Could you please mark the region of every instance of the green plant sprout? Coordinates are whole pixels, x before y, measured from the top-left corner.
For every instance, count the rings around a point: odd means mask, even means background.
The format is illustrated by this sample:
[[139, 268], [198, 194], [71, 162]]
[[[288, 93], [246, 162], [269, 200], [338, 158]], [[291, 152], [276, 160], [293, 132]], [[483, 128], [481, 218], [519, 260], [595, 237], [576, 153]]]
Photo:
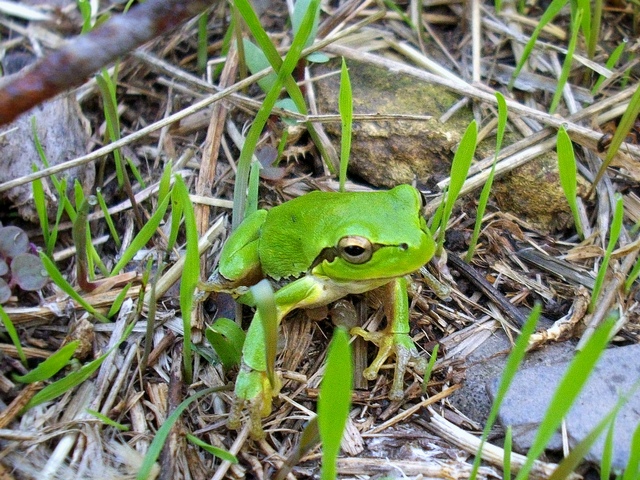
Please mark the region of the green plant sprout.
[[446, 227], [453, 210], [454, 205], [465, 181], [472, 160], [474, 155], [477, 143], [477, 125], [474, 119], [467, 128], [461, 140], [452, 162], [450, 176], [450, 183], [446, 193], [446, 197], [441, 216], [437, 225], [439, 226], [436, 241], [436, 255], [441, 256], [443, 252]]
[[571, 140], [563, 126], [558, 129], [557, 140], [557, 153], [560, 182], [564, 193], [572, 213], [576, 230], [580, 238], [584, 238], [584, 234], [582, 225], [579, 214], [577, 199], [577, 167], [573, 147]]
[[473, 233], [469, 243], [469, 247], [465, 259], [468, 264], [473, 257], [474, 251], [479, 238], [482, 222], [491, 190], [495, 173], [495, 169], [499, 153], [501, 148], [507, 121], [507, 107], [505, 98], [500, 92], [495, 93], [498, 106], [498, 122], [496, 140], [496, 146], [492, 165], [490, 173], [480, 194]]

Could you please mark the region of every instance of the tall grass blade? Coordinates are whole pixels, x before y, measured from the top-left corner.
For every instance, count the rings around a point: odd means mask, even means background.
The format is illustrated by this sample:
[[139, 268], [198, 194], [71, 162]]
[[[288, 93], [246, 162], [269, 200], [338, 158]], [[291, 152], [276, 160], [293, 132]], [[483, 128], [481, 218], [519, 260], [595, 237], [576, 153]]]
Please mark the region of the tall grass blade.
[[339, 327], [334, 330], [333, 337], [328, 349], [326, 368], [320, 388], [318, 403], [318, 423], [322, 446], [322, 457], [321, 480], [331, 480], [337, 478], [336, 463], [341, 441], [348, 416], [350, 407], [353, 375], [352, 370], [352, 360], [349, 342], [349, 336], [346, 329]]
[[614, 212], [614, 216], [611, 225], [608, 244], [601, 264], [598, 271], [594, 285], [589, 308], [590, 313], [594, 310], [600, 294], [606, 275], [611, 256], [619, 237], [621, 231], [623, 227], [624, 207], [622, 195], [616, 194], [616, 204]]
[[539, 35], [544, 27], [559, 13], [566, 4], [568, 0], [552, 0], [547, 9], [543, 14], [529, 40], [523, 50], [522, 55], [513, 73], [508, 86], [509, 90], [511, 90], [515, 81], [531, 53]]
[[24, 375], [13, 375], [13, 378], [17, 381], [23, 383], [30, 383], [47, 380], [53, 376], [66, 366], [76, 350], [80, 342], [76, 340], [65, 345], [42, 362], [35, 368], [26, 374]]
[[522, 329], [521, 333], [517, 339], [513, 349], [508, 358], [501, 376], [493, 403], [483, 431], [481, 442], [475, 457], [471, 475], [476, 476], [480, 466], [482, 449], [497, 418], [502, 403], [516, 374], [518, 369], [524, 358], [531, 335], [533, 334], [540, 315], [541, 309], [540, 304], [536, 304], [530, 314]]
[[592, 59], [594, 58], [596, 50], [600, 36], [601, 24], [603, 9], [603, 0], [594, 0], [593, 5], [593, 14], [591, 20], [591, 28], [590, 35], [587, 42], [587, 53], [589, 58]]
[[603, 163], [599, 170], [593, 183], [593, 189], [598, 184], [604, 173], [613, 159], [619, 148], [633, 126], [640, 111], [640, 84], [634, 93], [626, 110], [622, 117], [614, 134], [608, 149], [607, 154]]
[[182, 273], [180, 287], [180, 304], [184, 330], [183, 345], [183, 359], [186, 383], [191, 383], [193, 374], [191, 343], [191, 317], [194, 295], [200, 275], [200, 267], [198, 245], [198, 237], [194, 211], [187, 188], [181, 177], [176, 176], [172, 196], [176, 195], [176, 202], [182, 203], [186, 237], [186, 247], [184, 269]]
[[[33, 181], [32, 184], [34, 204], [36, 209], [47, 254], [51, 255], [53, 250], [53, 246], [50, 248], [50, 233], [47, 208], [47, 204], [42, 181], [40, 178]], [[37, 171], [37, 165], [32, 165], [32, 171]]]
[[528, 453], [525, 463], [517, 475], [516, 480], [523, 480], [527, 478], [535, 461], [543, 452], [581, 391], [607, 344], [615, 322], [611, 319], [607, 319], [602, 325], [595, 330], [594, 334], [590, 337], [582, 350], [577, 352], [574, 358], [570, 363], [560, 383], [556, 389], [550, 402], [549, 407], [538, 429], [536, 436]]
[[26, 366], [27, 364], [27, 359], [22, 347], [19, 336], [11, 319], [6, 312], [0, 304], [0, 319], [3, 325], [16, 349], [19, 357], [23, 365]]
[[351, 146], [352, 125], [353, 115], [353, 104], [351, 84], [349, 74], [344, 57], [342, 59], [339, 95], [339, 111], [341, 119], [341, 152], [339, 182], [339, 190], [343, 193], [345, 184]]
[[[567, 51], [555, 90], [549, 110], [549, 114], [553, 114], [558, 106], [561, 98], [571, 70], [571, 65], [577, 42], [577, 38], [579, 32], [584, 10], [582, 8], [578, 8], [573, 20], [571, 28], [571, 35]], [[578, 0], [583, 2], [585, 0]]]
[[166, 197], [163, 202], [159, 204], [155, 212], [134, 238], [128, 248], [123, 253], [120, 259], [112, 269], [110, 274], [114, 275], [123, 269], [139, 251], [143, 249], [156, 231], [163, 219], [168, 206], [170, 197]]
[[[286, 81], [295, 83], [291, 77], [293, 71], [300, 57], [302, 50], [311, 31], [315, 14], [315, 9], [319, 8], [319, 0], [313, 0], [310, 8], [306, 13], [299, 31], [295, 36], [288, 52], [283, 62], [276, 53], [277, 60], [273, 60], [280, 66], [276, 81], [271, 89], [267, 94], [246, 137], [238, 162], [236, 181], [234, 189], [234, 206], [232, 226], [236, 228], [245, 216], [246, 192], [251, 159], [263, 128], [269, 117], [272, 109], [279, 96], [281, 87]], [[264, 47], [256, 35], [264, 32], [248, 0], [236, 0], [236, 4], [259, 44]], [[287, 91], [298, 106], [298, 97], [291, 93], [300, 89], [296, 87]], [[269, 47], [265, 50], [268, 60], [272, 61]], [[301, 92], [299, 97], [305, 104]]]
[[106, 204], [104, 197], [101, 192], [101, 188], [96, 188], [96, 197], [101, 210], [102, 211], [110, 233], [117, 247], [120, 248], [121, 246], [121, 240], [112, 218], [109, 212], [108, 206]]
[[626, 468], [623, 475], [622, 480], [637, 480], [640, 476], [640, 424], [638, 424], [632, 437], [631, 444], [629, 449], [630, 453]]
[[173, 426], [188, 406], [196, 400], [206, 395], [209, 395], [221, 389], [218, 387], [213, 387], [202, 390], [181, 402], [176, 408], [166, 419], [156, 433], [154, 438], [149, 447], [142, 463], [136, 477], [136, 480], [146, 480], [151, 477], [151, 473], [154, 467], [156, 461], [159, 457], [163, 447]]
[[79, 294], [67, 281], [55, 265], [51, 259], [42, 252], [40, 252], [40, 257], [47, 272], [51, 279], [59, 288], [80, 305], [89, 313], [97, 318], [100, 322], [108, 323], [110, 320], [100, 313]]
[[[618, 45], [611, 54], [606, 62], [605, 67], [610, 70], [614, 68], [623, 52], [628, 42], [625, 40]], [[594, 85], [591, 91], [591, 95], [596, 95], [606, 78], [604, 75], [600, 75], [598, 79]], [[601, 0], [596, 0], [598, 4], [601, 3]]]
[[469, 125], [464, 134], [461, 140], [452, 162], [450, 176], [450, 183], [448, 189], [443, 212], [442, 217], [439, 223], [440, 227], [438, 235], [436, 251], [437, 255], [441, 255], [443, 247], [446, 227], [452, 212], [455, 203], [464, 183], [475, 152], [477, 141], [477, 125], [474, 119]]

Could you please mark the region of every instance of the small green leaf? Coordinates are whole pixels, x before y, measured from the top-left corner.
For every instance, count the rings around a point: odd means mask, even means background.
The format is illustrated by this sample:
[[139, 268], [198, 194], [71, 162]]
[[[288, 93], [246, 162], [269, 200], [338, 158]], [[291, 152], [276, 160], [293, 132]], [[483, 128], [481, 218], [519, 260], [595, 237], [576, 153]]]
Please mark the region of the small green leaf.
[[[252, 74], [258, 73], [266, 68], [270, 67], [270, 64], [262, 49], [261, 49], [249, 40], [245, 38], [243, 39], [243, 43], [245, 54], [245, 61]], [[258, 84], [265, 93], [271, 89], [275, 83], [277, 76], [278, 75], [274, 72], [259, 80]]]
[[242, 349], [246, 335], [240, 326], [232, 320], [225, 318], [219, 318], [216, 322], [205, 330], [205, 334], [208, 341], [218, 355], [225, 369], [227, 369], [240, 364], [242, 353]]
[[557, 140], [557, 153], [560, 182], [566, 198], [573, 215], [574, 221], [578, 235], [583, 238], [584, 234], [578, 210], [577, 195], [577, 167], [572, 142], [564, 127], [562, 126], [558, 129]]
[[207, 443], [201, 440], [197, 437], [191, 434], [187, 434], [186, 436], [189, 441], [195, 445], [205, 450], [218, 458], [222, 460], [227, 461], [233, 464], [238, 464], [238, 460], [236, 456], [225, 450], [214, 446]]
[[108, 417], [97, 411], [87, 408], [85, 411], [91, 415], [99, 419], [105, 424], [121, 431], [128, 431], [131, 429], [127, 426], [114, 421]]
[[311, 46], [315, 40], [317, 32], [319, 20], [319, 15], [320, 11], [318, 3], [311, 0], [297, 0], [294, 5], [291, 21], [294, 35], [298, 33], [305, 16], [311, 8], [313, 10], [312, 15], [314, 16], [312, 28], [303, 47]]

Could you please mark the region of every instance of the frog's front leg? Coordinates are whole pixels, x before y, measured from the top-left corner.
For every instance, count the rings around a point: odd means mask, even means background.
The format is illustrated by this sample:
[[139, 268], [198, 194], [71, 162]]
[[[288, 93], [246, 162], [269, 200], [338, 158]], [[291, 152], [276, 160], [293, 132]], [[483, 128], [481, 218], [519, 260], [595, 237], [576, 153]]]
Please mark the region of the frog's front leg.
[[[264, 432], [260, 420], [271, 413], [272, 405], [272, 399], [278, 395], [281, 386], [280, 380], [276, 375], [275, 385], [271, 384], [267, 374], [266, 343], [265, 332], [259, 312], [256, 312], [247, 333], [243, 348], [242, 363], [235, 385], [236, 402], [232, 409], [228, 423], [229, 427], [237, 430], [241, 424], [242, 413], [245, 406], [249, 409], [250, 434], [253, 438], [260, 439], [264, 437]], [[315, 304], [322, 295], [322, 286], [308, 276], [290, 283], [276, 292], [275, 297], [278, 326], [281, 321], [291, 310]]]
[[390, 356], [395, 356], [396, 361], [393, 382], [389, 395], [390, 400], [399, 400], [403, 398], [404, 388], [404, 375], [409, 363], [413, 363], [415, 371], [420, 374], [424, 373], [428, 364], [427, 360], [419, 355], [417, 348], [409, 334], [409, 309], [407, 293], [407, 280], [404, 276], [394, 280], [380, 288], [385, 296], [384, 305], [387, 321], [387, 325], [385, 329], [379, 332], [368, 332], [360, 327], [351, 328], [351, 333], [362, 337], [366, 340], [375, 343], [379, 348], [378, 354], [371, 364], [363, 372], [363, 376], [369, 380], [374, 380], [377, 376], [380, 369]]

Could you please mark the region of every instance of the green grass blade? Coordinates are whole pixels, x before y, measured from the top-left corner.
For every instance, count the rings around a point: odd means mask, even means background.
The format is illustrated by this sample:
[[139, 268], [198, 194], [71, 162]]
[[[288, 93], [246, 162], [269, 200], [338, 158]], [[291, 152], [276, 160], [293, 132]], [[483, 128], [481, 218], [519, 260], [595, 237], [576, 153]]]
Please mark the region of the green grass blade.
[[190, 442], [199, 447], [205, 450], [211, 454], [222, 460], [227, 461], [233, 464], [238, 464], [238, 460], [236, 456], [225, 450], [214, 446], [201, 440], [197, 437], [191, 434], [187, 434], [186, 437]]
[[422, 393], [425, 394], [427, 389], [428, 384], [436, 362], [439, 349], [439, 344], [435, 344], [430, 357], [427, 367], [423, 376]]
[[[113, 79], [104, 68], [100, 74], [96, 75], [95, 79], [101, 93], [103, 101], [103, 108], [107, 130], [107, 134], [109, 142], [114, 142], [120, 139], [120, 123], [117, 108], [116, 88]], [[124, 186], [124, 174], [122, 166], [122, 159], [120, 149], [115, 149], [113, 152], [116, 170], [116, 176], [120, 187]]]
[[118, 294], [115, 299], [108, 312], [107, 317], [110, 318], [114, 317], [120, 309], [132, 284], [133, 283], [127, 283], [123, 288]]
[[558, 106], [563, 93], [564, 88], [567, 83], [571, 69], [571, 65], [577, 42], [577, 39], [580, 28], [580, 24], [584, 15], [584, 10], [582, 8], [578, 8], [572, 23], [571, 30], [571, 36], [561, 71], [554, 93], [549, 111], [550, 114], [553, 114]]
[[616, 417], [620, 409], [628, 398], [622, 396], [611, 411], [577, 444], [573, 447], [569, 455], [564, 458], [557, 467], [549, 478], [549, 480], [562, 480], [568, 478], [571, 474], [584, 459], [597, 439], [599, 438], [607, 427], [613, 425]]
[[640, 85], [639, 85], [633, 95], [627, 108], [620, 121], [611, 141], [604, 161], [598, 172], [593, 184], [594, 186], [598, 184], [604, 173], [613, 159], [619, 148], [633, 126], [640, 111]]
[[598, 270], [592, 293], [591, 299], [589, 307], [589, 312], [593, 311], [599, 298], [600, 292], [603, 286], [611, 256], [619, 237], [623, 225], [624, 209], [623, 199], [620, 194], [616, 194], [616, 204], [614, 212], [614, 216], [611, 225], [608, 244], [601, 264]]
[[13, 375], [13, 378], [17, 381], [23, 383], [30, 383], [47, 380], [56, 374], [66, 366], [76, 350], [80, 342], [77, 340], [68, 343], [55, 352], [36, 367], [25, 375]]
[[437, 247], [436, 251], [439, 256], [442, 252], [445, 235], [446, 226], [450, 217], [455, 203], [464, 183], [475, 152], [477, 141], [477, 125], [474, 119], [469, 125], [464, 134], [461, 140], [451, 165], [450, 181], [442, 217], [440, 221], [440, 227], [437, 242]]
[[61, 379], [45, 387], [35, 395], [31, 399], [22, 410], [23, 413], [34, 407], [43, 403], [54, 399], [90, 378], [108, 356], [126, 340], [135, 326], [135, 322], [133, 322], [125, 328], [122, 338], [118, 342], [100, 357], [85, 365]]
[[509, 90], [511, 90], [515, 81], [531, 53], [539, 35], [542, 30], [562, 9], [566, 4], [568, 0], [552, 0], [547, 9], [543, 14], [529, 40], [523, 50], [522, 55], [513, 73], [508, 86]]
[[198, 19], [197, 55], [197, 68], [199, 73], [201, 74], [205, 72], [208, 58], [208, 25], [209, 13], [207, 12], [203, 12]]
[[[236, 228], [241, 222], [245, 215], [246, 193], [251, 160], [261, 133], [280, 94], [280, 90], [286, 79], [291, 78], [291, 74], [298, 62], [304, 45], [311, 30], [314, 16], [312, 8], [305, 16], [304, 20], [289, 49], [278, 71], [277, 77], [273, 87], [267, 94], [260, 109], [257, 114], [247, 134], [238, 162], [234, 192], [234, 206], [232, 226]], [[236, 0], [236, 4], [243, 15], [252, 32], [256, 36], [256, 32], [252, 29], [257, 25], [257, 31], [264, 31], [256, 19], [250, 23], [248, 19], [256, 16], [247, 0]], [[314, 9], [319, 7], [319, 0], [313, 0]], [[298, 102], [290, 90], [289, 93], [298, 107]], [[268, 47], [264, 52], [271, 61]], [[241, 9], [240, 5], [247, 5]], [[261, 47], [260, 40], [256, 37]], [[302, 111], [306, 111], [306, 107]]]
[[495, 397], [483, 431], [482, 439], [475, 458], [471, 476], [476, 476], [480, 466], [482, 449], [497, 418], [502, 403], [517, 372], [519, 367], [525, 356], [530, 337], [534, 333], [536, 325], [540, 316], [541, 308], [540, 304], [536, 304], [522, 328], [522, 330], [516, 341], [513, 349], [509, 355], [499, 382]]
[[629, 449], [630, 453], [626, 468], [622, 478], [622, 480], [637, 480], [640, 476], [640, 423], [636, 428], [632, 437], [631, 445]]
[[341, 119], [341, 154], [339, 180], [339, 190], [343, 192], [346, 179], [348, 164], [350, 156], [352, 128], [353, 112], [352, 89], [348, 70], [344, 58], [342, 58], [341, 75], [340, 79], [339, 100], [339, 111]]
[[[32, 182], [33, 196], [34, 201], [43, 237], [44, 243], [46, 247], [47, 254], [51, 256], [53, 249], [49, 250], [50, 240], [50, 233], [47, 208], [47, 204], [43, 186], [42, 179], [38, 178]], [[32, 170], [37, 172], [37, 166], [33, 165]]]
[[27, 359], [25, 355], [21, 345], [19, 336], [12, 321], [2, 306], [0, 304], [0, 319], [3, 325], [16, 349], [19, 357], [23, 365], [27, 366]]
[[465, 258], [466, 263], [470, 262], [473, 257], [474, 251], [478, 241], [484, 215], [490, 194], [495, 173], [495, 168], [506, 128], [507, 120], [507, 107], [505, 98], [501, 93], [496, 92], [496, 96], [498, 107], [498, 121], [496, 141], [496, 147], [493, 161], [490, 173], [484, 185], [479, 198], [474, 229]]
[[610, 421], [609, 426], [603, 447], [603, 451], [602, 458], [600, 465], [600, 476], [601, 480], [610, 480], [613, 455], [615, 423], [615, 418]]
[[580, 238], [584, 238], [583, 230], [578, 210], [577, 195], [577, 167], [572, 142], [564, 127], [562, 126], [558, 129], [557, 140], [557, 153], [560, 182], [564, 193], [572, 213], [577, 232]]
[[85, 411], [91, 415], [99, 419], [105, 424], [109, 426], [117, 429], [121, 431], [128, 431], [131, 429], [127, 426], [114, 421], [108, 417], [97, 411], [87, 408]]
[[142, 463], [136, 477], [136, 480], [147, 480], [150, 476], [152, 470], [156, 461], [159, 457], [163, 447], [173, 426], [187, 407], [196, 400], [206, 395], [209, 395], [219, 390], [219, 387], [213, 387], [202, 390], [181, 402], [162, 424], [155, 436], [149, 447]]
[[181, 177], [176, 176], [173, 194], [178, 202], [182, 204], [186, 237], [186, 247], [184, 268], [182, 273], [180, 287], [180, 304], [184, 330], [183, 346], [183, 359], [185, 374], [185, 381], [191, 384], [192, 376], [191, 325], [191, 317], [194, 295], [200, 275], [200, 267], [198, 245], [198, 237], [194, 211], [187, 188]]
[[344, 430], [349, 413], [351, 398], [353, 376], [352, 371], [352, 360], [349, 342], [349, 335], [344, 328], [339, 327], [334, 330], [334, 334], [328, 350], [325, 373], [322, 380], [318, 401], [318, 421], [319, 431], [322, 443], [322, 457], [321, 480], [331, 480], [337, 478], [336, 463]]
[[[618, 45], [611, 54], [605, 64], [606, 68], [610, 70], [614, 68], [627, 45], [627, 41], [624, 41]], [[591, 95], [596, 95], [600, 89], [601, 85], [605, 81], [606, 77], [604, 75], [600, 75], [598, 79], [594, 85], [591, 91]], [[596, 0], [597, 3], [601, 3], [601, 0]]]
[[503, 474], [503, 478], [506, 479], [511, 480], [512, 476], [511, 471], [511, 464], [512, 442], [512, 434], [513, 434], [511, 426], [507, 426], [505, 434], [504, 443]]
[[114, 275], [123, 269], [127, 264], [140, 250], [144, 248], [147, 243], [156, 231], [163, 219], [169, 203], [169, 196], [163, 202], [159, 204], [155, 213], [154, 213], [132, 241], [128, 248], [123, 252], [122, 256], [117, 263], [112, 269], [111, 274]]
[[536, 436], [528, 453], [525, 463], [517, 475], [516, 480], [523, 480], [527, 478], [535, 461], [543, 452], [581, 391], [602, 353], [607, 345], [615, 322], [611, 319], [607, 319], [590, 337], [582, 350], [577, 352], [574, 358], [570, 363], [560, 383], [556, 389], [550, 402], [549, 407], [538, 429]]
[[98, 200], [99, 205], [102, 211], [111, 235], [117, 247], [120, 248], [121, 246], [121, 240], [118, 232], [115, 226], [112, 218], [108, 211], [108, 207], [101, 192], [101, 188], [96, 188], [96, 196]]
[[[591, 20], [591, 26], [590, 35], [587, 42], [587, 52], [590, 59], [594, 58], [596, 50], [600, 36], [601, 24], [603, 9], [603, 0], [594, 0], [593, 5], [593, 14]], [[588, 6], [585, 8], [589, 8]]]
[[64, 292], [81, 306], [89, 313], [94, 316], [100, 321], [104, 323], [109, 323], [108, 318], [101, 314], [78, 293], [74, 289], [67, 281], [55, 265], [51, 259], [41, 252], [40, 257], [47, 272], [52, 281]]

